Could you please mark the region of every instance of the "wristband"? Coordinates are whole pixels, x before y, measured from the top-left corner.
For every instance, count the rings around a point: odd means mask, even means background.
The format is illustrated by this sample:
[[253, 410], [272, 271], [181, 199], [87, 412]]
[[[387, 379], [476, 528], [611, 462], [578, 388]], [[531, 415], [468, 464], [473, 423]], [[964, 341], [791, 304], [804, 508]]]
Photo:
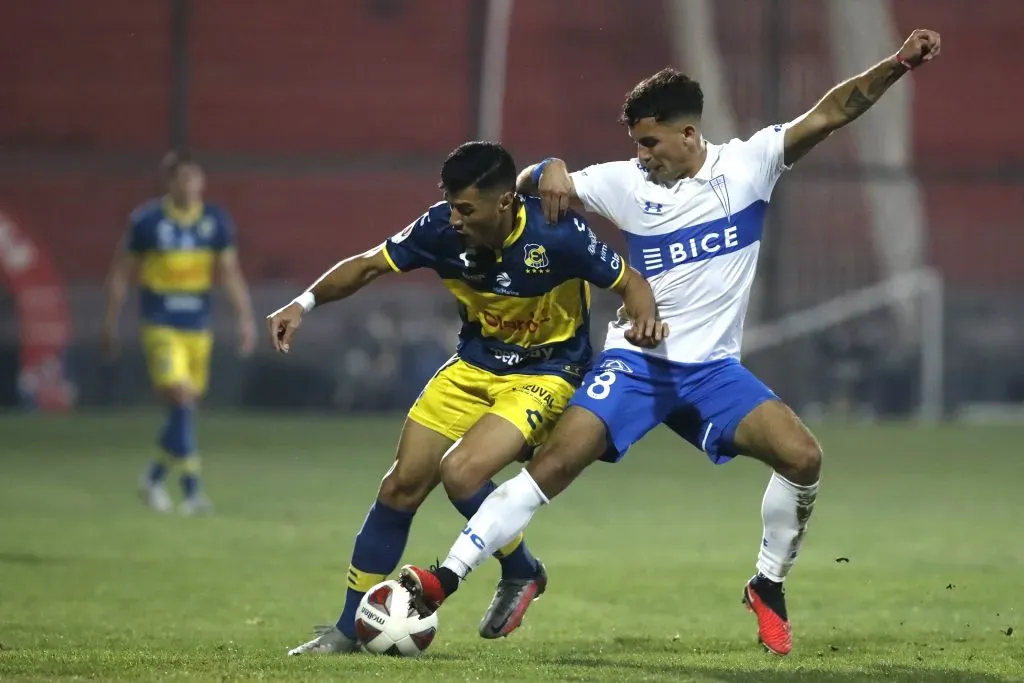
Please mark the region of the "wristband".
[[549, 157], [545, 159], [535, 166], [534, 170], [531, 174], [531, 179], [534, 185], [538, 185], [542, 174], [545, 168], [553, 159]]
[[313, 309], [316, 305], [316, 300], [312, 291], [306, 291], [294, 299], [293, 302], [299, 304], [303, 309], [307, 313]]
[[902, 65], [908, 72], [914, 69], [914, 67], [909, 61], [902, 57], [898, 53], [894, 56], [898, 64]]

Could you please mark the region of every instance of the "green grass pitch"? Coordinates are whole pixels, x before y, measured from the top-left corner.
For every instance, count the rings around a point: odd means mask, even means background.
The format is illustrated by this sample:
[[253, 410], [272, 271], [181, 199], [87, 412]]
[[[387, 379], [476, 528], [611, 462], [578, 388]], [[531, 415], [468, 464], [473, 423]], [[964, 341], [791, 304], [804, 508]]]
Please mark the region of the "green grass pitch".
[[[762, 465], [744, 459], [718, 468], [668, 432], [655, 432], [618, 465], [596, 465], [555, 504], [539, 513], [526, 534], [535, 553], [547, 563], [552, 583], [519, 632], [499, 643], [479, 639], [475, 627], [492, 591], [497, 564], [481, 568], [441, 612], [439, 636], [418, 661], [369, 656], [286, 658], [286, 649], [308, 639], [312, 624], [332, 622], [340, 609], [351, 541], [390, 459], [401, 420], [205, 415], [200, 427], [207, 489], [219, 509], [215, 517], [190, 519], [152, 514], [135, 499], [135, 481], [150, 451], [160, 416], [143, 413], [60, 418], [0, 417], [0, 680], [114, 680], [662, 681], [985, 681], [1024, 680], [1024, 530], [1024, 429], [1007, 427], [824, 426], [817, 429], [826, 451], [823, 487], [802, 556], [788, 584], [796, 649], [785, 660], [765, 655], [755, 643], [755, 620], [740, 606], [741, 588], [751, 574], [760, 535], [759, 502], [768, 473]], [[405, 560], [424, 563], [443, 557], [463, 522], [440, 493], [418, 515]]]

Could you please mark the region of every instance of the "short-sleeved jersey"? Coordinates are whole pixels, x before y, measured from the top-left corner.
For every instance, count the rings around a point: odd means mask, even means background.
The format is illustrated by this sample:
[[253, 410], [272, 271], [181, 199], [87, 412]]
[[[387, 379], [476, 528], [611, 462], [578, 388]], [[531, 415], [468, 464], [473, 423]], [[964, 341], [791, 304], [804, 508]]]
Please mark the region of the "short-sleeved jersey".
[[409, 226], [385, 242], [382, 251], [396, 272], [428, 267], [436, 272], [458, 301], [462, 323], [457, 354], [468, 363], [497, 374], [553, 374], [578, 383], [593, 359], [589, 336], [590, 282], [605, 289], [617, 285], [627, 268], [621, 256], [598, 239], [582, 216], [571, 211], [555, 225], [546, 224], [538, 198], [522, 198], [515, 227], [499, 251], [469, 249], [450, 223], [451, 211], [447, 203], [436, 204]]
[[204, 204], [185, 214], [177, 210], [166, 200], [157, 199], [142, 205], [131, 214], [125, 247], [138, 256], [141, 316], [144, 323], [191, 330], [205, 329], [209, 325], [212, 291], [217, 254], [234, 246], [234, 228], [228, 213], [213, 205]]
[[[645, 353], [681, 363], [702, 363], [740, 355], [743, 324], [755, 275], [766, 207], [776, 182], [784, 170], [784, 125], [764, 128], [747, 140], [735, 139], [723, 145], [707, 144], [707, 159], [695, 177], [682, 179], [668, 185], [653, 182], [636, 159], [595, 165], [571, 174], [575, 189], [585, 208], [609, 219], [622, 230], [628, 244], [630, 264], [651, 282], [661, 319], [669, 324], [671, 333], [664, 343]], [[605, 348], [632, 348], [624, 338], [624, 326], [614, 321], [610, 326]]]

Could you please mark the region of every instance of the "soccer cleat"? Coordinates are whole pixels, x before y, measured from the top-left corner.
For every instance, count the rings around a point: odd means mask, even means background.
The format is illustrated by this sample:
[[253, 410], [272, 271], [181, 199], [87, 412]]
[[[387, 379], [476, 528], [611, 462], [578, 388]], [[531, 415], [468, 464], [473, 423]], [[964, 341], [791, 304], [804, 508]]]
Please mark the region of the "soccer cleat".
[[165, 486], [161, 483], [150, 483], [144, 480], [140, 485], [139, 494], [144, 503], [153, 510], [163, 513], [169, 513], [173, 508], [173, 502]]
[[288, 651], [288, 656], [297, 656], [305, 654], [341, 654], [354, 652], [359, 649], [358, 643], [354, 640], [347, 637], [334, 626], [318, 626], [315, 630], [317, 637]]
[[758, 622], [758, 639], [765, 649], [774, 654], [782, 656], [786, 655], [791, 651], [792, 645], [791, 627], [788, 619], [782, 583], [777, 583], [758, 573], [745, 585], [743, 601], [748, 610], [756, 615]]
[[533, 579], [503, 579], [499, 581], [492, 601], [480, 624], [479, 631], [482, 638], [492, 639], [506, 637], [521, 625], [526, 612], [531, 603], [539, 598], [546, 590], [548, 579], [544, 565], [538, 561], [538, 573]]
[[399, 582], [412, 596], [414, 606], [423, 618], [428, 616], [436, 611], [447, 597], [440, 581], [435, 572], [410, 565], [406, 565], [401, 568], [399, 576]]
[[204, 495], [200, 493], [189, 498], [181, 502], [178, 507], [178, 513], [183, 516], [195, 516], [213, 514], [213, 506], [211, 501]]

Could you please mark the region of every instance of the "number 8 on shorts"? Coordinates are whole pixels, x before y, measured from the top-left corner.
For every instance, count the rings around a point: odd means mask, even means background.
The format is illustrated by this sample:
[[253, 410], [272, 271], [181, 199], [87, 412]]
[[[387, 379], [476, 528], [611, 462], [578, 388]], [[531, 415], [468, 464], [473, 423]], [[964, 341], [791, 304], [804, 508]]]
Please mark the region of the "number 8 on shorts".
[[611, 387], [616, 380], [616, 373], [611, 370], [605, 370], [593, 378], [586, 388], [586, 392], [589, 397], [596, 400], [602, 400], [608, 397], [611, 391]]

